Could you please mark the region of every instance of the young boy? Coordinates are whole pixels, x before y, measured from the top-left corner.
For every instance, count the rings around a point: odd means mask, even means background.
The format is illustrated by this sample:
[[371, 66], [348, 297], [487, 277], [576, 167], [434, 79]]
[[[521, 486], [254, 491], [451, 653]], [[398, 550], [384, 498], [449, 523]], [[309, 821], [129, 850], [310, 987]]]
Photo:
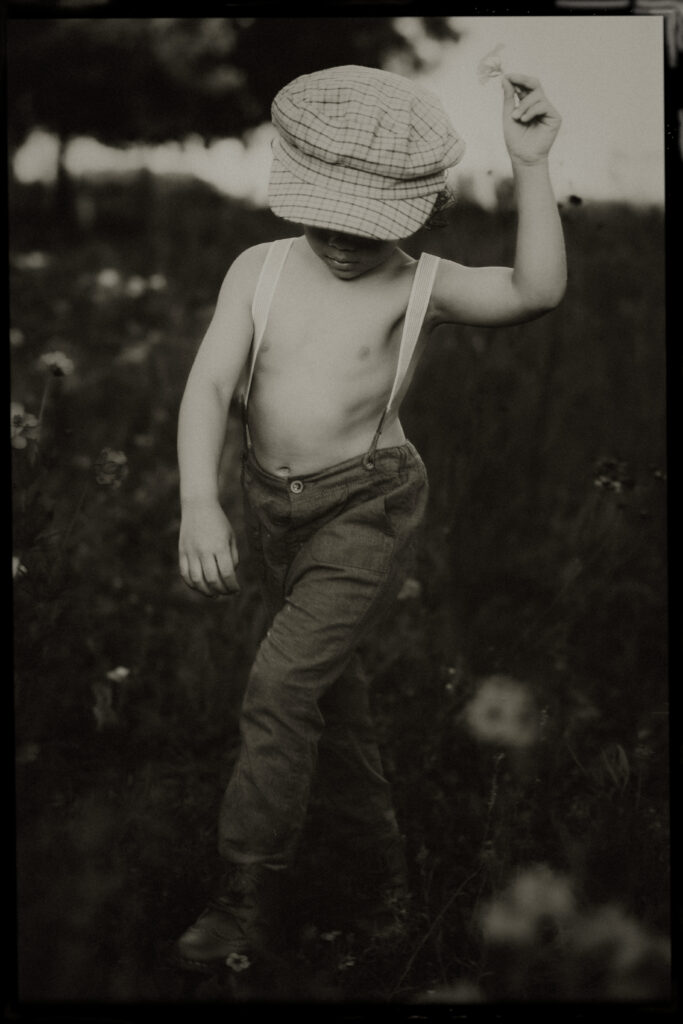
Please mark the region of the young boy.
[[252, 955], [267, 948], [276, 920], [276, 910], [307, 814], [314, 779], [329, 820], [326, 827], [343, 872], [361, 865], [372, 882], [364, 905], [355, 907], [354, 927], [380, 938], [400, 931], [407, 887], [401, 839], [375, 739], [357, 646], [374, 629], [401, 585], [412, 537], [425, 509], [428, 482], [419, 454], [404, 435], [397, 413], [421, 351], [440, 324], [513, 325], [539, 316], [560, 303], [566, 276], [561, 227], [546, 160], [561, 120], [534, 79], [520, 74], [503, 76], [503, 125], [516, 187], [519, 221], [514, 267], [469, 268], [425, 254], [416, 262], [398, 246], [428, 220], [444, 189], [446, 170], [460, 160], [464, 146], [437, 98], [401, 76], [365, 67], [345, 66], [302, 76], [277, 93], [271, 112], [277, 128], [268, 198], [274, 213], [303, 226], [303, 235], [249, 248], [236, 259], [225, 277], [214, 314], [189, 376], [180, 411], [178, 447], [181, 482], [180, 570], [185, 583], [209, 597], [236, 593], [238, 555], [234, 532], [219, 503], [217, 476], [230, 399], [241, 388], [245, 444], [242, 475], [246, 524], [251, 551], [261, 573], [270, 626], [250, 673], [240, 719], [241, 749], [219, 812], [219, 848], [227, 870], [217, 897], [176, 944], [177, 953], [187, 967], [210, 968], [237, 954]]

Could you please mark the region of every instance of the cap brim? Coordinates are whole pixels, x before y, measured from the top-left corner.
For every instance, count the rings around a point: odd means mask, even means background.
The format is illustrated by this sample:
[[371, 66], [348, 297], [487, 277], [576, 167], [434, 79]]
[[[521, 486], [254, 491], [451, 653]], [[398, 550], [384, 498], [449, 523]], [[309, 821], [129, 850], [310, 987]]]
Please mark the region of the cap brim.
[[362, 189], [337, 181], [327, 184], [321, 174], [317, 183], [303, 180], [284, 164], [274, 147], [268, 193], [269, 205], [276, 215], [295, 223], [334, 230], [378, 240], [398, 240], [412, 235], [422, 227], [432, 211], [437, 194], [407, 198], [388, 197], [384, 199], [366, 196]]

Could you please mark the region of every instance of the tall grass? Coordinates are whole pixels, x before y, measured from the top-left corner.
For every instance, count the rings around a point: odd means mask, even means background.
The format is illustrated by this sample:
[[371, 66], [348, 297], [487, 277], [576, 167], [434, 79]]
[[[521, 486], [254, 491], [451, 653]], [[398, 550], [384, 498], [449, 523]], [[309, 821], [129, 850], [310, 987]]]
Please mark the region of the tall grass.
[[[486, 1000], [657, 1000], [667, 998], [668, 808], [663, 238], [662, 212], [586, 203], [563, 209], [570, 273], [569, 291], [561, 308], [535, 323], [507, 329], [443, 328], [426, 353], [404, 407], [403, 424], [428, 465], [432, 492], [413, 577], [369, 653], [378, 728], [408, 848], [414, 903], [410, 937], [404, 948], [386, 959], [354, 947], [351, 937], [328, 932], [305, 897], [312, 877], [326, 877], [325, 854], [313, 842], [300, 855], [297, 921], [303, 935], [290, 997], [468, 1002]], [[153, 982], [157, 942], [174, 937], [195, 916], [216, 877], [214, 815], [236, 751], [239, 702], [263, 623], [253, 570], [245, 558], [239, 599], [213, 604], [185, 590], [175, 569], [178, 514], [174, 424], [184, 381], [226, 268], [242, 248], [289, 231], [269, 213], [246, 209], [200, 186], [143, 179], [78, 193], [88, 216], [75, 234], [51, 216], [50, 197], [33, 188], [12, 193], [10, 298], [12, 398], [16, 403], [13, 456], [14, 627], [20, 996], [25, 1000], [164, 1001], [173, 989]], [[460, 205], [446, 227], [409, 243], [472, 265], [511, 261], [514, 215]], [[241, 532], [237, 473], [239, 429], [231, 419], [223, 469], [225, 506]], [[109, 450], [110, 474], [96, 460]], [[70, 363], [40, 357], [61, 352]]]

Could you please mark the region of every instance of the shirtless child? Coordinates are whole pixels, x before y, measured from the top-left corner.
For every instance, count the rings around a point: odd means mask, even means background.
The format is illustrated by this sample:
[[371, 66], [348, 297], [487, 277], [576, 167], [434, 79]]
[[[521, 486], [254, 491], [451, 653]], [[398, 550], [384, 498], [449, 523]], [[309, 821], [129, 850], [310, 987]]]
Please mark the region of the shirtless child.
[[302, 226], [303, 235], [249, 248], [236, 259], [223, 280], [215, 312], [190, 372], [180, 411], [178, 445], [181, 485], [180, 570], [185, 583], [209, 597], [235, 593], [238, 555], [234, 532], [219, 503], [218, 468], [231, 398], [240, 391], [244, 417], [243, 495], [249, 544], [262, 580], [270, 624], [249, 676], [240, 719], [241, 747], [219, 814], [219, 850], [227, 868], [219, 893], [175, 947], [183, 964], [205, 970], [234, 954], [254, 955], [267, 948], [277, 923], [277, 907], [305, 820], [314, 779], [329, 815], [328, 834], [342, 860], [374, 872], [369, 898], [352, 908], [354, 928], [374, 939], [395, 936], [404, 928], [407, 888], [401, 838], [375, 739], [358, 645], [378, 623], [401, 585], [412, 539], [427, 501], [427, 476], [420, 456], [404, 434], [397, 412], [422, 350], [440, 324], [506, 325], [536, 318], [556, 306], [565, 292], [566, 269], [560, 220], [548, 173], [548, 155], [561, 121], [536, 80], [521, 74], [503, 76], [503, 131], [512, 166], [519, 215], [514, 267], [470, 268], [426, 254], [414, 261], [399, 244], [425, 224], [444, 189], [446, 170], [460, 160], [464, 146], [436, 97], [399, 75], [347, 65], [299, 77], [279, 92], [271, 108], [277, 134], [268, 194], [273, 212]]

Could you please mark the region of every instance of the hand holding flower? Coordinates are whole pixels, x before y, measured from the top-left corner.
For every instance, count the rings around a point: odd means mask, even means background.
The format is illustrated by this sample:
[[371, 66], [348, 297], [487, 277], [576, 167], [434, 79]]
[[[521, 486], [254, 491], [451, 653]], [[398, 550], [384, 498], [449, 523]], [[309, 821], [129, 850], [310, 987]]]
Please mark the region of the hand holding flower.
[[501, 74], [504, 95], [503, 112], [503, 125], [505, 142], [512, 161], [525, 164], [539, 163], [545, 160], [558, 132], [561, 122], [560, 115], [547, 98], [538, 80], [530, 76], [517, 73]]

